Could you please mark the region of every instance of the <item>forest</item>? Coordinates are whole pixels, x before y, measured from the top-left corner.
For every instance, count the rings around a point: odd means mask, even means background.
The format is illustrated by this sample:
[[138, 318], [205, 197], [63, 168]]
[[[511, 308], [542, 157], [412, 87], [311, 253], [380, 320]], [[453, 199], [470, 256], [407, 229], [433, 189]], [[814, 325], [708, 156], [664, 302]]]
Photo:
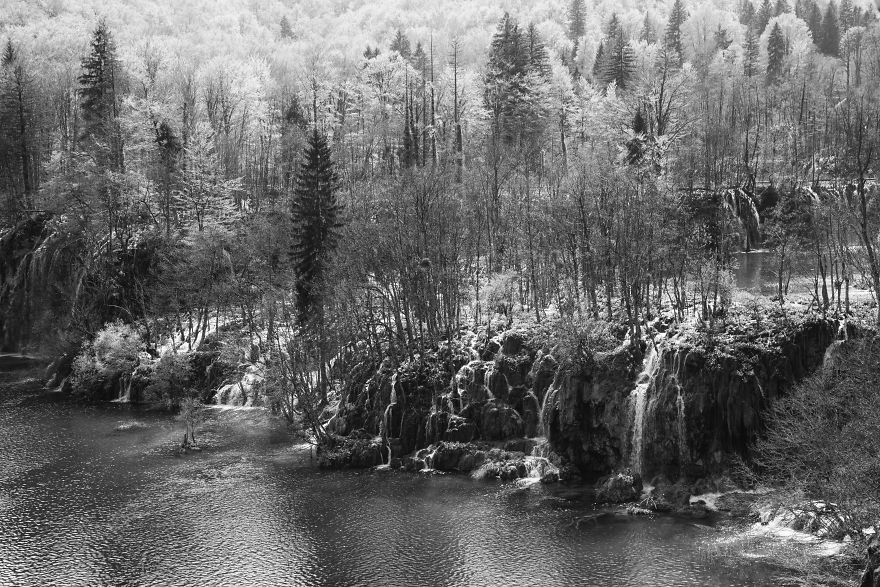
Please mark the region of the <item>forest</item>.
[[[6, 0], [0, 17], [0, 351], [50, 357], [52, 384], [84, 400], [132, 398], [133, 381], [147, 398], [180, 410], [187, 427], [182, 449], [195, 445], [201, 401], [220, 404], [252, 383], [273, 412], [300, 423], [327, 450], [367, 446], [366, 466], [386, 465], [439, 442], [544, 437], [560, 458], [556, 480], [575, 469], [585, 479], [619, 469], [699, 479], [733, 471], [756, 445], [755, 471], [781, 485], [803, 479], [799, 490], [846, 504], [848, 533], [876, 521], [875, 457], [873, 395], [880, 311], [880, 17], [877, 6], [864, 0], [662, 0], [434, 1], [190, 0]], [[603, 404], [614, 417], [596, 449], [579, 386], [602, 375]], [[760, 253], [767, 282], [755, 290], [737, 285], [745, 257]], [[832, 370], [812, 378], [784, 401], [769, 405], [826, 363]], [[436, 447], [416, 468], [440, 462]]]

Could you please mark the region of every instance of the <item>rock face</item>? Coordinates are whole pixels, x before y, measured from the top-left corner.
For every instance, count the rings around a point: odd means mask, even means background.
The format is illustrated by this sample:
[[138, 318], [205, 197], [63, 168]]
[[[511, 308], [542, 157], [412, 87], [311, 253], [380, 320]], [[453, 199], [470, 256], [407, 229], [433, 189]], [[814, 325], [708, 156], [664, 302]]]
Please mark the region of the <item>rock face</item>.
[[560, 369], [545, 398], [542, 415], [544, 431], [554, 451], [564, 457], [578, 469], [585, 478], [592, 480], [609, 473], [623, 463], [626, 456], [626, 432], [630, 418], [628, 401], [637, 369], [641, 359], [641, 349], [622, 347], [614, 351], [586, 357], [577, 363]]
[[540, 402], [534, 391], [534, 378], [540, 378], [539, 392], [542, 396], [557, 366], [552, 357], [544, 355], [539, 365], [535, 367], [538, 354], [523, 333], [512, 331], [493, 338], [483, 338], [454, 349], [445, 348], [410, 359], [397, 366], [388, 358], [380, 365], [365, 362], [356, 364], [350, 369], [337, 412], [328, 425], [328, 431], [343, 436], [360, 429], [380, 437], [392, 450], [392, 458], [399, 458], [431, 445], [446, 442], [503, 441], [514, 438], [537, 436], [541, 431]]

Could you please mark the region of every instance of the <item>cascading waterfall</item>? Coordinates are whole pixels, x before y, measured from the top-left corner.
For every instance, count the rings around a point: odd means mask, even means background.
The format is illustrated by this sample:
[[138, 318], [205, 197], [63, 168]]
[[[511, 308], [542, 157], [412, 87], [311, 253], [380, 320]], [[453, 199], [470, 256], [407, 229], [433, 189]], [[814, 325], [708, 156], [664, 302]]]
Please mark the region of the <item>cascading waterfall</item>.
[[682, 467], [689, 461], [689, 453], [687, 445], [685, 411], [685, 406], [684, 399], [681, 392], [681, 388], [679, 386], [677, 401], [677, 423], [678, 443], [680, 463]]
[[641, 474], [643, 455], [643, 441], [644, 425], [647, 408], [647, 393], [659, 366], [658, 341], [651, 341], [646, 355], [643, 362], [643, 368], [636, 380], [636, 385], [630, 396], [633, 408], [632, 437], [631, 446], [630, 465], [634, 472]]

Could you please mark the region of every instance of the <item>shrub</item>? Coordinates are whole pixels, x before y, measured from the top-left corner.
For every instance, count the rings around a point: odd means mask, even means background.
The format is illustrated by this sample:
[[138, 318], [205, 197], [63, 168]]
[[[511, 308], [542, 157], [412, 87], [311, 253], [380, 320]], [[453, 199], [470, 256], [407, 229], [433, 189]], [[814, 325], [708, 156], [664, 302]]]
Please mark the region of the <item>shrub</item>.
[[836, 503], [848, 525], [847, 532], [857, 536], [862, 528], [876, 524], [880, 517], [880, 421], [877, 416], [880, 411], [880, 338], [873, 336], [867, 339], [847, 341], [830, 350], [832, 357], [822, 369], [796, 387], [790, 394], [776, 402], [772, 410], [767, 433], [756, 445], [755, 464], [766, 481], [802, 492], [809, 498]]
[[73, 362], [71, 382], [75, 393], [86, 398], [91, 398], [101, 390], [106, 382], [122, 375], [127, 376], [135, 369], [139, 361], [139, 354], [142, 344], [141, 339], [136, 330], [129, 325], [118, 321], [108, 324], [97, 333], [93, 342], [85, 343]]
[[150, 401], [157, 401], [165, 403], [168, 407], [172, 407], [180, 403], [182, 399], [188, 397], [190, 383], [189, 379], [190, 367], [189, 356], [184, 354], [170, 353], [165, 353], [156, 364], [150, 384], [145, 388], [145, 396]]

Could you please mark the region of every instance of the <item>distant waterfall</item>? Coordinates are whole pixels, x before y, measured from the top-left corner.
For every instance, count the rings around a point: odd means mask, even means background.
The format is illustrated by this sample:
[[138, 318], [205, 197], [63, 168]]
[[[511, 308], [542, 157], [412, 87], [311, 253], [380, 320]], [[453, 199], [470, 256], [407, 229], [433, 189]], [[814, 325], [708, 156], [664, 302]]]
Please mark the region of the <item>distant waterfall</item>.
[[647, 394], [659, 366], [658, 342], [651, 341], [648, 350], [643, 362], [643, 368], [636, 380], [636, 385], [631, 394], [630, 399], [632, 406], [632, 437], [631, 442], [632, 450], [630, 456], [630, 465], [633, 471], [640, 474], [642, 470], [643, 450], [643, 438], [645, 418], [647, 409]]

